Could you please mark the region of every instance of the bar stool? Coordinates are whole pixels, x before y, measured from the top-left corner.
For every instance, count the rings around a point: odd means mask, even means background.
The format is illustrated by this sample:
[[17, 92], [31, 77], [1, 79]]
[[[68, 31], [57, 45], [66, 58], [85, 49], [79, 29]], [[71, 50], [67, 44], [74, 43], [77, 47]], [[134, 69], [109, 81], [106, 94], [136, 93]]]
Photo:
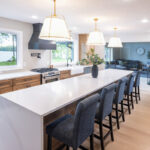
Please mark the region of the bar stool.
[[[116, 119], [117, 127], [119, 129], [120, 129], [119, 120], [121, 116], [124, 123], [125, 119], [124, 114], [123, 102], [125, 89], [125, 88], [127, 80], [126, 76], [125, 78], [124, 78], [120, 80], [119, 81], [117, 85], [115, 97], [113, 103], [115, 106], [113, 109], [115, 110], [116, 114], [116, 116], [111, 116]], [[121, 104], [121, 111], [118, 107], [118, 105]], [[121, 112], [121, 114], [119, 117], [119, 112]]]
[[[112, 84], [108, 86], [103, 89], [101, 93], [101, 97], [99, 102], [97, 106], [97, 110], [95, 118], [95, 124], [96, 122], [99, 126], [99, 128], [100, 136], [99, 136], [95, 134], [93, 135], [97, 138], [100, 139], [101, 143], [101, 149], [104, 150], [104, 140], [110, 133], [112, 141], [114, 141], [113, 131], [112, 124], [112, 107], [115, 93], [116, 85], [117, 84]], [[103, 120], [108, 116], [109, 116], [109, 125], [107, 125], [103, 124]], [[103, 135], [103, 127], [105, 127], [109, 129], [109, 131], [105, 134], [107, 135]]]
[[96, 111], [96, 107], [99, 99], [100, 99], [100, 95], [99, 94], [95, 94], [85, 99], [78, 104], [76, 110], [75, 115], [69, 117], [63, 121], [62, 121], [57, 125], [53, 128], [51, 128], [51, 125], [47, 127], [48, 141], [48, 150], [49, 150], [53, 149], [51, 147], [52, 136], [53, 137], [67, 145], [67, 149], [69, 149], [69, 147], [71, 147], [75, 150], [90, 136], [90, 149], [93, 150], [93, 139], [94, 121]]
[[126, 87], [125, 91], [124, 95], [125, 94], [124, 102], [125, 101], [127, 101], [127, 103], [124, 103], [122, 104], [128, 107], [128, 111], [130, 115], [131, 113], [130, 105], [132, 105], [132, 109], [134, 109], [133, 94], [133, 88], [134, 82], [135, 74], [133, 74], [129, 76]]
[[138, 103], [138, 99], [141, 100], [140, 95], [140, 78], [141, 74], [140, 71], [138, 71], [135, 78], [134, 87], [134, 92], [132, 93], [134, 93], [133, 97], [135, 97], [137, 105]]

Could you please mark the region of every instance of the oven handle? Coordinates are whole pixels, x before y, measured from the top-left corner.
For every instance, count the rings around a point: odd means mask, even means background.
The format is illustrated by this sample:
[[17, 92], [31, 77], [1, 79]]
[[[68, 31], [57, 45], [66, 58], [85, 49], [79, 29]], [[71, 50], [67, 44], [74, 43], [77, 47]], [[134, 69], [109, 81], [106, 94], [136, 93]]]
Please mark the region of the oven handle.
[[54, 78], [59, 78], [60, 74], [55, 75], [45, 76], [43, 77], [44, 79], [52, 77], [52, 78], [56, 77]]

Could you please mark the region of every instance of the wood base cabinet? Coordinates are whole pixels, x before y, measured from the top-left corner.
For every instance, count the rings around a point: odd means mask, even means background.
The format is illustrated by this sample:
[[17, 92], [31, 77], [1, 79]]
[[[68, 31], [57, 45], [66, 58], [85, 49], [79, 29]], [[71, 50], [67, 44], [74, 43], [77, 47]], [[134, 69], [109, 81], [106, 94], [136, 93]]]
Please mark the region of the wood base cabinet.
[[0, 94], [10, 92], [12, 91], [12, 80], [4, 80], [0, 81]]
[[38, 75], [29, 76], [17, 78], [8, 80], [1, 80], [0, 83], [0, 94], [6, 93], [8, 92], [15, 91], [21, 89], [28, 88], [34, 86], [40, 85], [41, 83], [41, 76], [40, 74]]
[[21, 89], [28, 88], [34, 86], [40, 85], [41, 83], [41, 79], [40, 75], [33, 75], [35, 76], [30, 76], [14, 79], [13, 80], [13, 91]]

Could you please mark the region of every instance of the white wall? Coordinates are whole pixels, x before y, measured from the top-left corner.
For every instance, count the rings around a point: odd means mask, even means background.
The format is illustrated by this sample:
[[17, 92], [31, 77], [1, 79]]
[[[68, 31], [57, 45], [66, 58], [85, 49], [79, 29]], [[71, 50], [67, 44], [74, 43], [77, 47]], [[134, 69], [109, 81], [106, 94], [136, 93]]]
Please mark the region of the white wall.
[[[150, 32], [146, 33], [142, 33], [144, 34], [136, 33], [118, 33], [117, 35], [121, 38], [122, 42], [150, 42]], [[110, 35], [104, 35], [106, 41], [109, 42], [110, 37], [111, 39], [112, 34]]]
[[[50, 65], [50, 51], [46, 50], [48, 51], [42, 51], [28, 50], [28, 43], [32, 34], [33, 31], [32, 24], [21, 22], [17, 21], [4, 18], [0, 18], [0, 28], [9, 29], [13, 30], [20, 31], [23, 33], [23, 59], [22, 57], [23, 61], [23, 69], [29, 69], [37, 67], [45, 67], [49, 65]], [[41, 54], [41, 59], [35, 58], [36, 57], [31, 57], [31, 53], [33, 52], [40, 52]]]
[[[51, 63], [51, 57], [50, 50], [28, 50], [28, 43], [30, 39], [33, 32], [33, 29], [32, 24], [22, 22], [14, 20], [7, 19], [5, 18], [1, 18], [0, 16], [0, 28], [9, 29], [13, 30], [20, 31], [23, 33], [23, 59], [23, 69], [28, 69], [44, 67], [49, 67]], [[78, 60], [78, 35], [73, 35], [74, 44], [75, 48], [74, 46], [75, 55], [74, 53], [75, 58], [75, 62], [79, 61]], [[36, 52], [41, 53], [41, 59], [35, 57], [31, 57], [31, 53], [35, 53], [33, 52], [38, 53]]]

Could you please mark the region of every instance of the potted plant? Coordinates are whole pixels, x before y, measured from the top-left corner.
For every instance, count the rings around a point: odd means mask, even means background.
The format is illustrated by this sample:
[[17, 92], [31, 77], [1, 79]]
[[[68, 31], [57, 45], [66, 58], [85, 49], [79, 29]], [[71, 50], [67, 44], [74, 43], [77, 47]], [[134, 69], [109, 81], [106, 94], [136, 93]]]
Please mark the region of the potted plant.
[[95, 50], [91, 48], [89, 53], [86, 54], [87, 58], [80, 61], [83, 62], [83, 61], [87, 63], [85, 64], [92, 64], [93, 65], [92, 68], [92, 76], [93, 78], [97, 78], [98, 74], [98, 65], [102, 64], [103, 62], [104, 64], [104, 60], [99, 57], [98, 54], [95, 54]]

